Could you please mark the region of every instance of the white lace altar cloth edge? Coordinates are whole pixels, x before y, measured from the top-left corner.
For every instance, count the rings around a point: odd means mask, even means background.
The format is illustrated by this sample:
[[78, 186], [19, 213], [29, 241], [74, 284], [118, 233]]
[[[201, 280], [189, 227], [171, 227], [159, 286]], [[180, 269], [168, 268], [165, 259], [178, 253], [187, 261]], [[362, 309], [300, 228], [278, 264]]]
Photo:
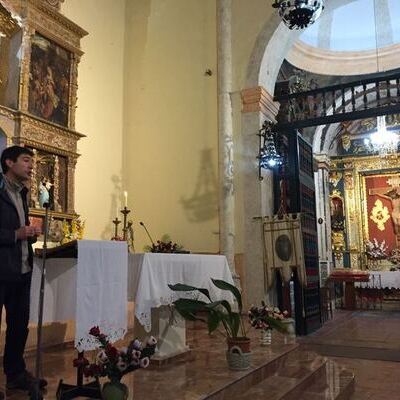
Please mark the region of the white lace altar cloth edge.
[[83, 240], [78, 242], [77, 292], [75, 346], [79, 351], [92, 350], [99, 346], [92, 336], [88, 334], [91, 327], [99, 326], [101, 331], [108, 336], [112, 342], [123, 338], [127, 329], [127, 283], [128, 251], [126, 242], [106, 241], [95, 241]]
[[[104, 333], [110, 335], [112, 341], [122, 338], [126, 332], [127, 324], [127, 264], [128, 250], [125, 242], [98, 241], [78, 241], [78, 259], [48, 259], [46, 265], [45, 289], [43, 323], [71, 320], [76, 320], [75, 344], [80, 343], [78, 350], [90, 350], [97, 347], [88, 332], [92, 326], [99, 325]], [[37, 324], [42, 260], [35, 258], [32, 277], [30, 311], [30, 321]]]
[[168, 284], [184, 283], [185, 284], [208, 289], [212, 300], [215, 301], [224, 299], [234, 304], [234, 296], [228, 291], [221, 290], [214, 286], [210, 278], [220, 279], [232, 284], [234, 283], [230, 269], [225, 256], [217, 255], [175, 254], [145, 253], [130, 255], [128, 273], [128, 295], [130, 300], [135, 302], [135, 315], [137, 319], [147, 332], [151, 332], [151, 309], [164, 305], [169, 305], [179, 298], [196, 298], [203, 299], [203, 295], [191, 292], [175, 292], [168, 288]]
[[[372, 275], [376, 276], [375, 277], [375, 285], [378, 286], [378, 276], [382, 277], [381, 278], [381, 287], [383, 288], [394, 289], [400, 289], [400, 271], [368, 271], [370, 275], [370, 279], [369, 283], [371, 284], [372, 280]], [[362, 283], [356, 282], [355, 286], [357, 287], [362, 286], [366, 286], [366, 283]]]

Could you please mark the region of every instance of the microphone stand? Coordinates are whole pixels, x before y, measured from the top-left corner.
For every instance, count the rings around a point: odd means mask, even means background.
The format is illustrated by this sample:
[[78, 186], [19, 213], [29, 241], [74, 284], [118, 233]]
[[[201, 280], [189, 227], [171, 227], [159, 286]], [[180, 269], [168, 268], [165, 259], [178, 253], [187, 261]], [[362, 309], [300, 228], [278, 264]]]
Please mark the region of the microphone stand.
[[42, 350], [42, 334], [43, 318], [45, 278], [46, 274], [47, 248], [48, 233], [49, 215], [49, 203], [44, 203], [43, 205], [45, 209], [44, 230], [44, 237], [42, 258], [41, 279], [40, 287], [38, 324], [37, 327], [37, 338], [36, 357], [35, 378], [35, 382], [31, 390], [30, 395], [30, 400], [42, 400], [43, 398], [40, 387], [40, 373]]

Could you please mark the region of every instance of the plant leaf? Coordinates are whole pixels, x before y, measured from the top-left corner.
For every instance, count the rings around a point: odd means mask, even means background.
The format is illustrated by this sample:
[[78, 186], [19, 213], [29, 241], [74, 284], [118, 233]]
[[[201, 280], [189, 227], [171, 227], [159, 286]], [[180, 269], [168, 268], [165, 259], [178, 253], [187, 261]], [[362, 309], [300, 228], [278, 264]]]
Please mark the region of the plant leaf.
[[200, 288], [184, 284], [180, 283], [179, 283], [172, 285], [168, 284], [168, 286], [171, 290], [176, 291], [181, 291], [185, 292], [194, 291], [198, 291], [204, 295], [211, 301], [210, 295], [208, 290], [204, 288]]
[[220, 305], [221, 305], [225, 308], [228, 315], [229, 315], [233, 312], [232, 311], [231, 307], [228, 301], [224, 300], [220, 300], [207, 304], [205, 307], [208, 309], [214, 309]]
[[238, 335], [239, 330], [240, 326], [241, 318], [240, 314], [234, 312], [230, 314], [230, 319], [231, 319], [230, 323], [233, 337], [237, 337]]
[[210, 334], [217, 329], [221, 320], [219, 313], [214, 311], [215, 310], [209, 310], [208, 319], [208, 331]]
[[211, 279], [214, 285], [220, 289], [223, 290], [227, 290], [231, 292], [234, 296], [238, 304], [239, 312], [240, 315], [242, 311], [242, 297], [240, 292], [237, 287], [225, 281], [217, 279]]

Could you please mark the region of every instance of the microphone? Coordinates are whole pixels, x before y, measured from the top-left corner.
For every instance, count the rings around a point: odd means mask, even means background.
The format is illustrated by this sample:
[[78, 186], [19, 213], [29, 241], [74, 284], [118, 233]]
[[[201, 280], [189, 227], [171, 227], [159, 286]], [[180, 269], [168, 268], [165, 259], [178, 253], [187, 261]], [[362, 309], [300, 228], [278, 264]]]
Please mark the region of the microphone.
[[139, 223], [145, 230], [153, 246], [155, 246], [155, 244], [145, 225], [143, 222], [139, 222]]

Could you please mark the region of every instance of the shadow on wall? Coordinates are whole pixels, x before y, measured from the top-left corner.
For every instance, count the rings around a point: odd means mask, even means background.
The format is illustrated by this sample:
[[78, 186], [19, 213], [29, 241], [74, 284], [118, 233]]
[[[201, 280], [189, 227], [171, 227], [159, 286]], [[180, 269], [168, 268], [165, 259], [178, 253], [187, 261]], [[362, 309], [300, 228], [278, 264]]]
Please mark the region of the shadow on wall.
[[212, 149], [207, 149], [207, 148], [201, 151], [201, 158], [197, 181], [192, 196], [188, 198], [182, 197], [180, 201], [190, 222], [202, 222], [211, 220], [217, 217], [218, 213], [218, 183], [212, 157]]
[[[111, 202], [109, 212], [109, 216], [108, 221], [106, 225], [101, 234], [101, 240], [110, 240], [114, 235], [114, 224], [112, 224], [112, 219], [113, 221], [117, 215], [119, 220], [123, 219], [120, 211], [123, 207], [122, 206], [122, 196], [123, 192], [122, 187], [122, 180], [121, 176], [111, 175], [111, 180], [113, 184], [113, 190], [111, 196]], [[121, 230], [121, 225], [119, 225], [119, 230]]]

